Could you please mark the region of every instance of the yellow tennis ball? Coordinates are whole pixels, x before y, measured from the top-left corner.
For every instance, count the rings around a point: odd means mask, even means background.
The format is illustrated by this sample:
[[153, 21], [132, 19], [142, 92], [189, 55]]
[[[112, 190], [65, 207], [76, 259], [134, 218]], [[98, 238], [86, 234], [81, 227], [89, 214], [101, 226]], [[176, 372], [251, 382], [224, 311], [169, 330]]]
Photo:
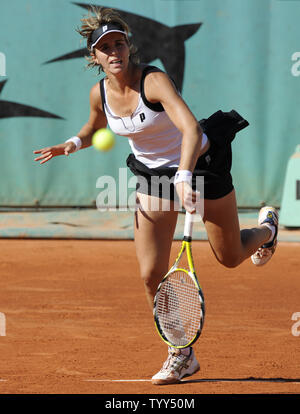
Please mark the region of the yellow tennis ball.
[[103, 151], [108, 151], [114, 147], [115, 143], [115, 136], [114, 134], [111, 130], [104, 128], [98, 130], [93, 134], [92, 139], [92, 143], [94, 147], [98, 150]]

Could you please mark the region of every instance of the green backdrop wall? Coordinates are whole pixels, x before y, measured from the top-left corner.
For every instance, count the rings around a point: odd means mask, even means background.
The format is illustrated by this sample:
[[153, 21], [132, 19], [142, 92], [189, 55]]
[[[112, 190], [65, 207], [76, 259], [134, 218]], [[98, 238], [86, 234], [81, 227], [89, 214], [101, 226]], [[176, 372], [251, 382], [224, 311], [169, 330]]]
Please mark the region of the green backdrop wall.
[[[300, 1], [278, 0], [107, 0], [100, 1], [93, 4], [117, 8], [126, 14], [135, 30], [142, 34], [136, 39], [146, 60], [170, 72], [180, 84], [184, 98], [199, 119], [206, 117], [219, 109], [226, 111], [236, 109], [249, 121], [250, 127], [240, 133], [233, 143], [233, 172], [239, 207], [257, 207], [263, 202], [280, 206], [287, 161], [299, 143], [300, 119], [300, 31], [299, 27]], [[119, 169], [126, 166], [125, 161], [130, 149], [125, 138], [117, 137], [117, 145], [111, 152], [103, 154], [89, 148], [67, 157], [58, 157], [42, 166], [34, 162], [33, 150], [62, 142], [79, 131], [89, 116], [89, 89], [100, 79], [95, 70], [85, 70], [86, 60], [81, 56], [84, 46], [75, 30], [89, 2], [82, 0], [81, 5], [69, 0], [15, 0], [11, 2], [1, 2], [0, 17], [0, 206], [93, 206], [99, 191], [95, 185], [99, 176], [108, 175], [118, 178]]]

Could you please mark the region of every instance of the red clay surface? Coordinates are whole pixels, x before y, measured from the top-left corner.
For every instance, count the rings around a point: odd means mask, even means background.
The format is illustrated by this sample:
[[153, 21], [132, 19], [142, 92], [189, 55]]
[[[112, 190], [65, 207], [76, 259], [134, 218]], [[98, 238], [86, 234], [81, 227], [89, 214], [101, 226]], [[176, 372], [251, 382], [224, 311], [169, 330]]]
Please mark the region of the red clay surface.
[[[202, 369], [185, 383], [168, 386], [153, 386], [149, 380], [160, 368], [166, 357], [166, 346], [160, 339], [155, 330], [151, 313], [146, 302], [135, 256], [135, 250], [133, 241], [33, 240], [2, 240], [0, 242], [1, 253], [0, 272], [0, 311], [6, 316], [6, 336], [0, 336], [0, 380], [0, 394], [8, 394], [175, 394], [300, 393], [300, 373], [299, 355], [300, 337], [292, 335], [293, 314], [300, 311], [300, 275], [299, 268], [300, 244], [280, 244], [272, 261], [264, 268], [256, 268], [248, 260], [236, 269], [226, 269], [216, 261], [207, 242], [193, 242], [193, 250], [196, 266], [205, 295], [207, 312], [203, 333], [194, 347]], [[179, 242], [173, 242], [172, 261], [178, 250]], [[294, 382], [273, 382], [277, 378], [299, 380]], [[148, 381], [118, 382], [109, 380], [142, 380]]]

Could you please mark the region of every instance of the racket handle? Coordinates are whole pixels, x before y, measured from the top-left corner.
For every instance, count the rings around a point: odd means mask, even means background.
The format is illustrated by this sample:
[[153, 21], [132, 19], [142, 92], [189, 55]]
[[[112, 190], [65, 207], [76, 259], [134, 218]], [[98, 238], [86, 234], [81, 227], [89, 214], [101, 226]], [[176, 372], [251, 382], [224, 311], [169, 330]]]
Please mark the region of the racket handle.
[[186, 212], [185, 218], [184, 233], [184, 237], [186, 238], [190, 238], [192, 237], [193, 223], [193, 214], [192, 214], [187, 211]]

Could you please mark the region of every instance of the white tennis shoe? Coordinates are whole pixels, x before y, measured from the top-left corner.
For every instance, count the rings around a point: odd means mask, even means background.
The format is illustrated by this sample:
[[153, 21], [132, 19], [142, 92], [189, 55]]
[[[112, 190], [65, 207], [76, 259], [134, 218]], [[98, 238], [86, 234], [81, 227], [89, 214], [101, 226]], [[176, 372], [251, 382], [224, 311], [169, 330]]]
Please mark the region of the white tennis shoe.
[[259, 248], [251, 257], [253, 263], [257, 266], [261, 266], [267, 263], [271, 258], [275, 251], [277, 245], [278, 225], [278, 213], [275, 208], [267, 206], [268, 207], [263, 207], [260, 211], [258, 221], [259, 226], [264, 224], [272, 226], [275, 228], [275, 234], [273, 238], [270, 242], [266, 243]]
[[200, 370], [200, 366], [196, 358], [194, 352], [192, 348], [190, 348], [190, 355], [185, 355], [178, 349], [169, 347], [168, 353], [168, 357], [160, 371], [152, 377], [152, 384], [157, 385], [165, 385], [170, 384], [179, 383], [182, 378], [192, 375]]

